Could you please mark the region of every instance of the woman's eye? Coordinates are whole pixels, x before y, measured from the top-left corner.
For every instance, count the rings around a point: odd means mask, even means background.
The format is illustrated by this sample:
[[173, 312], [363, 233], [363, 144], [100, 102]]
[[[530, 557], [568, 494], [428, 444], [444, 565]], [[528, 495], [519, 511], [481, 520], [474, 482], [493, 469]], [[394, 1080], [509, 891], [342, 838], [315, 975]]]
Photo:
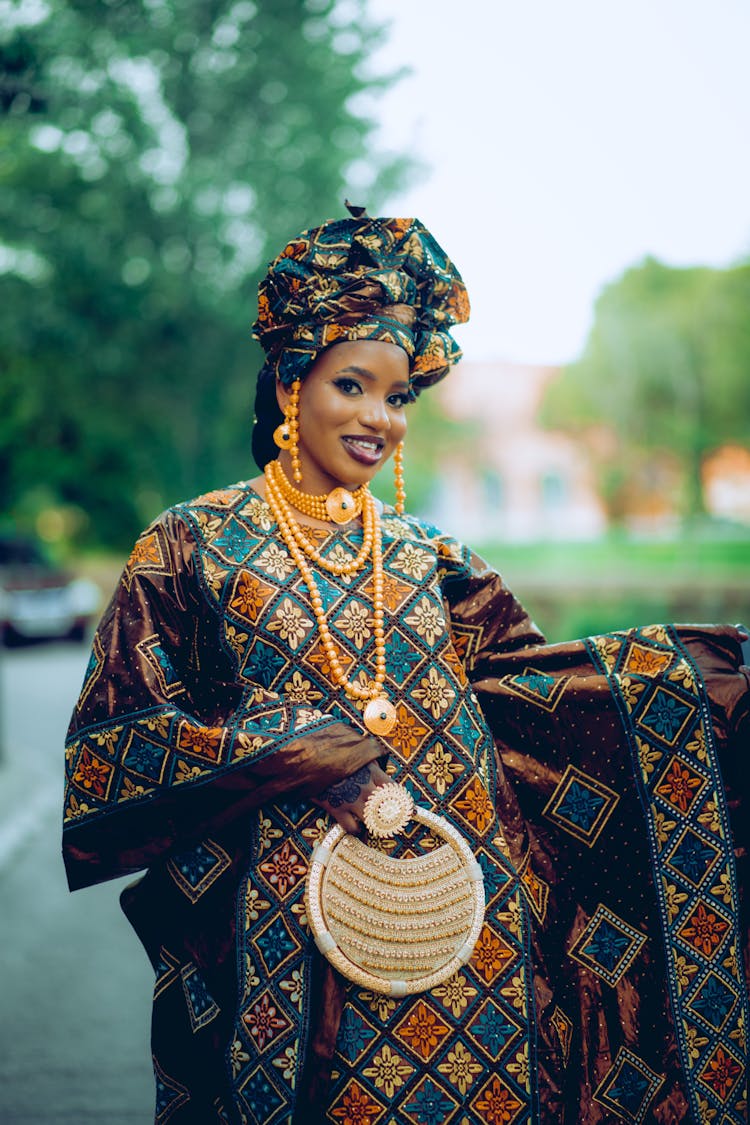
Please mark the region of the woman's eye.
[[359, 385], [355, 380], [348, 378], [340, 378], [335, 381], [335, 386], [345, 394], [348, 395], [352, 395], [360, 393], [361, 389]]
[[393, 407], [402, 408], [406, 406], [410, 400], [408, 395], [404, 393], [396, 393], [388, 397], [388, 404]]

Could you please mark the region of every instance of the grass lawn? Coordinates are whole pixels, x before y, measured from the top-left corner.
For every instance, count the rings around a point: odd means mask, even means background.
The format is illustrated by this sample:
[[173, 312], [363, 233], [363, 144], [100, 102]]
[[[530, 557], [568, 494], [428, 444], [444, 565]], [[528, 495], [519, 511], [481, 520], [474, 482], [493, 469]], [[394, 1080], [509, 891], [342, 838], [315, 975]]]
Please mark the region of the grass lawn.
[[610, 537], [592, 542], [549, 542], [523, 545], [490, 543], [480, 549], [483, 556], [510, 578], [527, 578], [537, 584], [570, 584], [574, 586], [592, 583], [603, 586], [636, 585], [657, 580], [670, 584], [692, 583], [722, 579], [748, 582], [750, 578], [750, 540], [727, 540], [687, 539], [672, 541], [640, 540]]
[[503, 574], [509, 586], [529, 609], [548, 636], [553, 641], [656, 621], [750, 621], [750, 538], [687, 537], [671, 541], [611, 537], [590, 543], [484, 544], [479, 553]]

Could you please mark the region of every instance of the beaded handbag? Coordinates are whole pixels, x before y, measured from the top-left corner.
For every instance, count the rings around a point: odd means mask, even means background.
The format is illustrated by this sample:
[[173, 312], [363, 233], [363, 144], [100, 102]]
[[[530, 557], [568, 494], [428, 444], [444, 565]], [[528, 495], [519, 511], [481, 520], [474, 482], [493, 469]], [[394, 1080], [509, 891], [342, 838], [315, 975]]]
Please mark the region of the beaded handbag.
[[445, 818], [415, 805], [404, 787], [391, 783], [376, 790], [365, 807], [365, 823], [372, 836], [395, 836], [411, 818], [427, 827], [443, 842], [426, 853], [399, 859], [387, 855], [335, 825], [315, 847], [310, 861], [305, 898], [308, 917], [317, 946], [339, 972], [357, 985], [398, 997], [429, 990], [453, 974], [470, 959], [484, 920], [485, 900], [482, 871], [465, 839]]

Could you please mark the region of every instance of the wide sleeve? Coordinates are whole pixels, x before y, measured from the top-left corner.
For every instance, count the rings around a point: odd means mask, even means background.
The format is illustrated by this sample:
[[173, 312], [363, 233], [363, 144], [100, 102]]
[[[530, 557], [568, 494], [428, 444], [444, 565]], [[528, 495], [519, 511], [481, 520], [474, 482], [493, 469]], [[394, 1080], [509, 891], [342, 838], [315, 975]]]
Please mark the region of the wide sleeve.
[[[731, 783], [744, 771], [744, 754], [750, 747], [750, 706], [747, 632], [740, 627], [725, 625], [653, 625], [605, 636], [549, 644], [500, 576], [479, 557], [449, 539], [439, 546], [444, 559], [443, 587], [454, 643], [463, 657], [466, 671], [495, 736], [525, 745], [533, 754], [558, 756], [561, 763], [568, 762], [581, 742], [582, 726], [598, 726], [596, 741], [600, 741], [602, 728], [621, 726], [635, 708], [627, 705], [641, 698], [640, 680], [664, 680], [672, 669], [665, 655], [652, 655], [651, 646], [663, 644], [686, 661], [699, 681], [718, 746], [737, 748], [725, 765]], [[622, 655], [622, 666], [608, 664], [607, 653], [616, 650]]]
[[448, 537], [442, 535], [436, 544], [441, 562], [441, 582], [452, 638], [470, 679], [477, 679], [490, 669], [496, 654], [516, 651], [530, 645], [544, 644], [545, 638], [516, 597], [512, 594], [501, 575], [490, 567], [480, 556]]
[[209, 604], [196, 577], [197, 551], [191, 532], [179, 515], [171, 511], [154, 523], [138, 541], [94, 637], [91, 656], [67, 735], [63, 851], [70, 888], [74, 889], [137, 870], [233, 822], [249, 810], [288, 792], [310, 797], [379, 756], [383, 749], [374, 739], [320, 710], [287, 703], [273, 693], [239, 682], [217, 625], [216, 609]]
[[[630, 1045], [638, 1042], [638, 1061], [662, 1088], [660, 1107], [688, 1104], [689, 1119], [744, 1120], [745, 1029], [750, 1015], [748, 992], [748, 752], [750, 748], [750, 680], [744, 631], [725, 625], [648, 625], [559, 644], [545, 644], [536, 638], [526, 616], [493, 575], [462, 574], [445, 583], [452, 628], [468, 649], [467, 674], [498, 747], [495, 798], [506, 842], [524, 887], [534, 927], [534, 956], [539, 966], [552, 966], [558, 992], [547, 1009], [552, 1026], [574, 1027], [565, 1012], [574, 1013], [584, 1029], [580, 1095], [589, 1104], [592, 1091], [614, 1090]], [[721, 1066], [732, 1081], [710, 1082]], [[540, 1014], [550, 997], [536, 990]], [[703, 1020], [711, 995], [712, 1020]], [[656, 1086], [642, 1102], [644, 1113]]]

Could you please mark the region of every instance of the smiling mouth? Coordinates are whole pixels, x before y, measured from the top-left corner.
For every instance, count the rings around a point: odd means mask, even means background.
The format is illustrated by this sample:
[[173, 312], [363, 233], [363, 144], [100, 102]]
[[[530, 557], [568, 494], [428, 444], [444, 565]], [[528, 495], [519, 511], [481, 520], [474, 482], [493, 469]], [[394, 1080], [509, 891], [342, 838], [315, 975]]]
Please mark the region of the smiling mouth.
[[377, 463], [381, 456], [385, 443], [383, 439], [358, 436], [348, 436], [341, 439], [348, 452], [353, 458], [361, 463], [371, 465]]

